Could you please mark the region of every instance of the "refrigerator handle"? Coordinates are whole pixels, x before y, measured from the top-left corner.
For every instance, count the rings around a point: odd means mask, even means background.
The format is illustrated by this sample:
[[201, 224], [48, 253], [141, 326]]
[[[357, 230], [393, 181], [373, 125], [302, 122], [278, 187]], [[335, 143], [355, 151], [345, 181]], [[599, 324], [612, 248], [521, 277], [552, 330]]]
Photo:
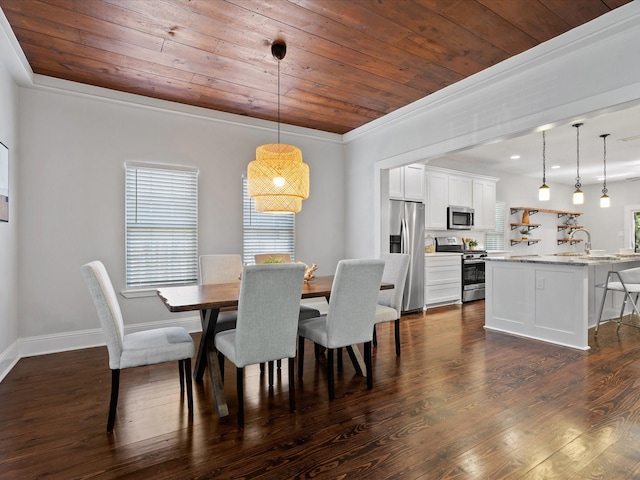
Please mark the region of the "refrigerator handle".
[[[408, 224], [406, 218], [403, 217], [402, 222], [402, 244], [401, 253], [407, 253], [413, 256], [412, 250], [412, 246], [410, 242], [410, 233], [408, 229]], [[410, 261], [407, 282], [409, 283], [405, 287], [403, 302], [405, 307], [409, 305], [411, 301], [411, 283], [413, 267], [413, 263], [414, 262]]]
[[408, 250], [410, 245], [409, 238], [408, 226], [406, 220], [406, 218], [403, 218], [401, 222], [401, 253], [409, 253]]

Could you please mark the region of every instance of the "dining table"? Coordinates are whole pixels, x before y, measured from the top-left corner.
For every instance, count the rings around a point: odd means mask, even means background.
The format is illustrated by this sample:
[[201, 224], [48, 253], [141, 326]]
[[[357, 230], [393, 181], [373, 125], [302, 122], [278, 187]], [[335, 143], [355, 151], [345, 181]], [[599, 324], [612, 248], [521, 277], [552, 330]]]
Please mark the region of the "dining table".
[[[241, 280], [232, 283], [163, 287], [157, 289], [157, 294], [170, 312], [178, 312], [199, 311], [202, 327], [202, 332], [193, 373], [194, 379], [197, 383], [202, 383], [205, 367], [209, 372], [214, 406], [219, 416], [223, 417], [228, 415], [228, 408], [223, 391], [223, 381], [214, 342], [216, 323], [220, 310], [237, 308], [240, 291]], [[316, 277], [303, 283], [301, 299], [324, 297], [329, 302], [334, 275]], [[365, 376], [366, 369], [364, 361], [356, 344], [346, 348], [357, 375]], [[394, 285], [390, 283], [382, 282], [380, 290], [393, 289]]]

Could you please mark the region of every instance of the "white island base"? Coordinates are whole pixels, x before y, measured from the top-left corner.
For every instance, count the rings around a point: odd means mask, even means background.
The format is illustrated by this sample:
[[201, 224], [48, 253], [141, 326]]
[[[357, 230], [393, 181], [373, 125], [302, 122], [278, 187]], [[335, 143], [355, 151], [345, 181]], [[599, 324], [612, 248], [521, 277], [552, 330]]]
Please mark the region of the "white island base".
[[[485, 260], [485, 329], [498, 331], [588, 351], [588, 329], [596, 325], [603, 289], [595, 287], [596, 283], [603, 283], [608, 271], [630, 268], [638, 265], [637, 259], [596, 260], [550, 256], [537, 257], [490, 257]], [[602, 320], [617, 317], [622, 299], [609, 293]]]

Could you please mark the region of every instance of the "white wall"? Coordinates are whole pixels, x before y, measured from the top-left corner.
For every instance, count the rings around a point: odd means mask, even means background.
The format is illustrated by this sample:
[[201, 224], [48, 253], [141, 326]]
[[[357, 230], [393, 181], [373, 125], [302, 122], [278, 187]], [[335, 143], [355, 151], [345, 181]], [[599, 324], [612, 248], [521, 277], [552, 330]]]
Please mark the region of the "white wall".
[[346, 256], [377, 255], [380, 243], [380, 195], [379, 170], [440, 157], [450, 152], [483, 143], [502, 139], [558, 121], [567, 122], [586, 113], [640, 99], [640, 6], [640, 2], [632, 2], [595, 20], [442, 90], [345, 135], [347, 167]]
[[18, 213], [18, 184], [19, 158], [20, 152], [18, 147], [16, 126], [18, 115], [18, 88], [1, 61], [0, 64], [0, 129], [0, 141], [9, 148], [9, 199], [9, 222], [0, 222], [0, 380], [5, 371], [18, 360], [18, 352], [17, 343], [19, 336], [18, 305], [18, 227], [20, 217]]
[[632, 246], [626, 243], [623, 233], [625, 206], [640, 206], [640, 182], [623, 181], [619, 182], [607, 182], [608, 195], [611, 199], [611, 206], [607, 208], [600, 208], [599, 203], [602, 188], [602, 184], [585, 186], [583, 190], [585, 194], [585, 203], [583, 207], [585, 213], [585, 226], [592, 236], [592, 249], [604, 249], [610, 252], [615, 252], [620, 248]]
[[[201, 254], [242, 252], [241, 177], [249, 161], [255, 159], [255, 146], [276, 141], [275, 124], [268, 122], [250, 121], [241, 117], [179, 107], [194, 114], [184, 114], [161, 108], [149, 108], [126, 102], [104, 100], [92, 95], [79, 95], [49, 86], [77, 88], [68, 82], [38, 79], [49, 84], [48, 88], [23, 88], [20, 93], [20, 145], [21, 149], [20, 202], [19, 302], [20, 336], [28, 340], [40, 336], [50, 336], [98, 328], [97, 316], [80, 273], [81, 265], [94, 259], [103, 260], [117, 291], [125, 288], [124, 229], [124, 161], [132, 160], [196, 166], [199, 170], [199, 246]], [[282, 128], [282, 141], [300, 146], [311, 173], [310, 198], [303, 202], [303, 211], [296, 216], [297, 260], [319, 264], [319, 274], [332, 274], [338, 260], [344, 257], [344, 224], [341, 212], [344, 201], [344, 177], [342, 147], [339, 136], [309, 130]], [[126, 323], [141, 323], [175, 318], [156, 297], [120, 300]], [[152, 102], [171, 108], [167, 102]], [[87, 90], [101, 94], [100, 88]]]

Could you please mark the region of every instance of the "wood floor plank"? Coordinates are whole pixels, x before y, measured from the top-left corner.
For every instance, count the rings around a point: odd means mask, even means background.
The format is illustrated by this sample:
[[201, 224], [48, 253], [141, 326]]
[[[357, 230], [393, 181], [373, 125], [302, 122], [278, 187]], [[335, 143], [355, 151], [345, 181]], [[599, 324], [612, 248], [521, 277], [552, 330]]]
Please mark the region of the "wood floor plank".
[[194, 420], [188, 421], [185, 399], [180, 396], [176, 365], [164, 364], [122, 371], [120, 398], [113, 435], [105, 432], [110, 386], [108, 360], [105, 347], [21, 359], [0, 384], [0, 478], [182, 479], [231, 478], [285, 479], [289, 478], [464, 479], [470, 478], [511, 479], [626, 479], [640, 477], [640, 329], [623, 326], [616, 335], [615, 324], [602, 325], [597, 341], [590, 335], [591, 351], [584, 352], [484, 330], [484, 301], [404, 316], [402, 320], [402, 356], [395, 357], [393, 323], [378, 325], [378, 345], [373, 354], [374, 389], [368, 391], [365, 378], [357, 376], [349, 360], [336, 375], [336, 400], [327, 401], [326, 358], [316, 361], [311, 347], [306, 351], [304, 379], [296, 384], [296, 414], [289, 414], [287, 369], [277, 370], [272, 390], [256, 365], [245, 369], [245, 429], [238, 429], [234, 366], [227, 362], [224, 389], [231, 415], [220, 419], [213, 408], [208, 377], [194, 388]]

